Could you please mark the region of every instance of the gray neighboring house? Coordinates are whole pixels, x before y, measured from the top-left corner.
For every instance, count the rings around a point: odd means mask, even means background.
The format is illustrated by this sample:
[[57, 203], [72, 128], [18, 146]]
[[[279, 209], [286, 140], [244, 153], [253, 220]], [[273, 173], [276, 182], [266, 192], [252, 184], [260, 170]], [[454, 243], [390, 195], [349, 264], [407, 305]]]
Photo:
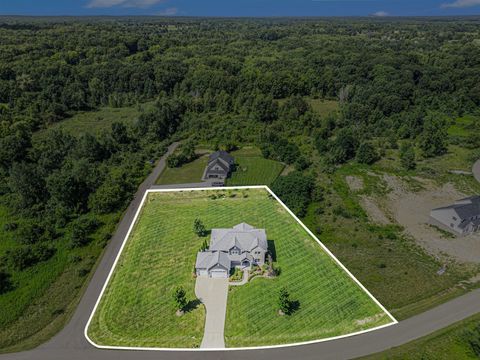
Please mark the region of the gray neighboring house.
[[474, 196], [458, 200], [452, 205], [431, 210], [430, 215], [430, 223], [444, 229], [452, 232], [458, 235], [466, 235], [480, 230], [480, 196]]
[[268, 244], [265, 229], [257, 229], [250, 225], [245, 223], [241, 223], [230, 229], [212, 229], [209, 250], [201, 251], [197, 254], [196, 265], [196, 275], [214, 278], [227, 278], [232, 268], [238, 268], [242, 269], [249, 268], [253, 265], [262, 266], [265, 262], [265, 256], [268, 250]]
[[209, 160], [202, 177], [202, 181], [214, 180], [218, 180], [219, 183], [223, 184], [225, 180], [233, 169], [235, 162], [234, 158], [226, 151], [221, 150], [213, 153], [209, 156]]

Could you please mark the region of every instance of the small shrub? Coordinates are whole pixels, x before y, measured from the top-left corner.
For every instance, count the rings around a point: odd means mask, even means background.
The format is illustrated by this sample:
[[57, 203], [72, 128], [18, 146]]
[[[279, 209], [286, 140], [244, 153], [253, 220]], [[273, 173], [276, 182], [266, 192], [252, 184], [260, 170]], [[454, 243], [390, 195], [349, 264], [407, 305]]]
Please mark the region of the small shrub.
[[348, 210], [342, 206], [338, 205], [340, 206], [336, 206], [333, 210], [333, 214], [336, 216], [340, 216], [347, 219], [349, 219], [353, 216], [348, 212]]
[[11, 274], [4, 270], [1, 270], [0, 268], [0, 295], [12, 290], [13, 286], [13, 284], [11, 280]]
[[40, 241], [42, 236], [44, 233], [44, 228], [37, 224], [32, 222], [33, 223], [28, 223], [19, 228], [17, 232], [16, 237], [19, 243], [23, 244], [28, 245], [34, 244]]
[[207, 234], [206, 228], [201, 220], [197, 218], [194, 222], [194, 231], [197, 236], [202, 237], [206, 236]]
[[79, 277], [84, 277], [89, 274], [90, 269], [82, 268], [78, 270], [77, 273]]
[[91, 240], [87, 235], [86, 231], [83, 229], [79, 227], [74, 227], [71, 233], [70, 238], [70, 247], [73, 248], [82, 247], [88, 244]]
[[177, 310], [183, 311], [187, 304], [186, 294], [185, 290], [181, 287], [177, 287], [174, 292], [173, 297], [174, 304]]

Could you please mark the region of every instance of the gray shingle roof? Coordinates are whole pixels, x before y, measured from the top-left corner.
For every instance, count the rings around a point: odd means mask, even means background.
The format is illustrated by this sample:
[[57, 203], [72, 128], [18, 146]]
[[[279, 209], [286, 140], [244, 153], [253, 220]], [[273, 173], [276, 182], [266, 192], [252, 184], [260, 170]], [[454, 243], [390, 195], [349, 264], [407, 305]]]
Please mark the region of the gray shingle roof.
[[455, 204], [449, 206], [437, 208], [431, 211], [444, 210], [454, 210], [460, 219], [465, 219], [470, 220], [470, 219], [480, 215], [480, 196], [474, 196], [462, 199], [456, 201]]
[[[219, 160], [214, 160], [207, 165], [207, 170], [205, 170], [209, 173], [228, 173], [230, 169], [228, 165], [225, 163]], [[218, 170], [216, 170], [212, 169], [212, 168], [217, 165], [220, 166], [223, 170], [224, 171]]]
[[233, 164], [234, 162], [234, 158], [227, 152], [223, 150], [220, 150], [213, 153], [209, 156], [209, 162], [215, 160], [219, 158], [225, 161], [229, 164]]
[[204, 269], [208, 270], [212, 268], [218, 264], [225, 268], [227, 270], [229, 270], [231, 266], [231, 262], [228, 254], [224, 253], [220, 251], [206, 251], [204, 252], [200, 252], [197, 254], [196, 265], [196, 269]]
[[250, 224], [242, 223], [237, 225], [232, 229], [212, 229], [210, 247], [211, 250], [228, 251], [235, 246], [243, 251], [251, 251], [258, 246], [267, 252], [268, 246], [265, 230], [263, 229], [255, 229]]

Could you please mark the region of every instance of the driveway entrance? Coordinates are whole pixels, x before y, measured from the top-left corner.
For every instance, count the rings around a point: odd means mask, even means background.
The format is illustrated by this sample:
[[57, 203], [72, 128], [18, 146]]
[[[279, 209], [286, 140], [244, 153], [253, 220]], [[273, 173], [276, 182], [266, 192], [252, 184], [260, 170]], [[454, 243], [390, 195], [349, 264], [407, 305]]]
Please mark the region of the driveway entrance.
[[211, 278], [200, 276], [196, 280], [195, 291], [197, 298], [205, 305], [206, 311], [206, 318], [204, 336], [201, 344], [201, 348], [225, 348], [224, 335], [224, 329], [228, 290], [228, 278]]

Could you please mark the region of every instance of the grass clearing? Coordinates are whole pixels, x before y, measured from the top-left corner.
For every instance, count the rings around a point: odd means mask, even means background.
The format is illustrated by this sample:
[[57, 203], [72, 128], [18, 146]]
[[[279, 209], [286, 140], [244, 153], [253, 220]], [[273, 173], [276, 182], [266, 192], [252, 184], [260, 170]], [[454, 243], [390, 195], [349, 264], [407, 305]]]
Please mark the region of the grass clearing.
[[183, 165], [177, 168], [172, 168], [166, 167], [157, 179], [156, 184], [160, 185], [173, 184], [198, 183], [202, 181], [202, 176], [206, 166], [208, 162], [208, 155], [203, 155], [191, 162]]
[[309, 103], [312, 108], [312, 110], [318, 114], [323, 117], [327, 116], [333, 113], [336, 113], [339, 109], [339, 105], [338, 101], [333, 100], [317, 99], [309, 99]]
[[53, 124], [46, 129], [38, 131], [34, 136], [42, 136], [43, 133], [49, 129], [61, 129], [68, 133], [76, 136], [87, 133], [94, 135], [97, 135], [103, 131], [111, 129], [111, 125], [115, 122], [125, 123], [125, 125], [135, 123], [140, 115], [141, 109], [152, 105], [154, 102], [147, 102], [147, 103], [118, 108], [106, 107], [101, 108], [96, 111], [92, 111], [78, 112], [71, 117], [57, 123]]
[[448, 136], [455, 138], [465, 138], [471, 135], [473, 131], [478, 131], [478, 122], [479, 118], [477, 116], [469, 115], [465, 115], [465, 116], [457, 118], [450, 126], [448, 129]]
[[263, 158], [259, 149], [248, 147], [243, 149], [232, 152], [232, 156], [234, 156], [237, 166], [236, 171], [233, 172], [230, 178], [226, 180], [226, 185], [230, 186], [253, 185], [271, 185], [282, 172], [285, 167], [285, 165], [277, 161]]
[[[198, 347], [202, 341], [205, 316], [203, 305], [178, 318], [170, 297], [176, 286], [184, 286], [189, 300], [194, 300], [194, 279], [192, 275], [196, 254], [205, 238], [196, 237], [192, 228], [195, 218], [200, 217], [208, 229], [215, 227], [230, 227], [244, 221], [267, 230], [268, 239], [275, 243], [276, 264], [282, 271], [276, 279], [255, 279], [249, 284], [229, 289], [225, 338], [227, 347], [282, 344], [324, 338], [358, 331], [389, 323], [390, 319], [372, 300], [322, 249], [267, 191], [262, 189], [244, 190], [167, 192], [165, 193], [150, 193], [87, 331], [91, 339], [101, 345], [147, 347]], [[292, 298], [300, 303], [298, 309], [292, 316], [278, 316], [276, 295], [282, 286], [287, 286]], [[215, 200], [209, 197], [211, 193], [224, 194]]]

